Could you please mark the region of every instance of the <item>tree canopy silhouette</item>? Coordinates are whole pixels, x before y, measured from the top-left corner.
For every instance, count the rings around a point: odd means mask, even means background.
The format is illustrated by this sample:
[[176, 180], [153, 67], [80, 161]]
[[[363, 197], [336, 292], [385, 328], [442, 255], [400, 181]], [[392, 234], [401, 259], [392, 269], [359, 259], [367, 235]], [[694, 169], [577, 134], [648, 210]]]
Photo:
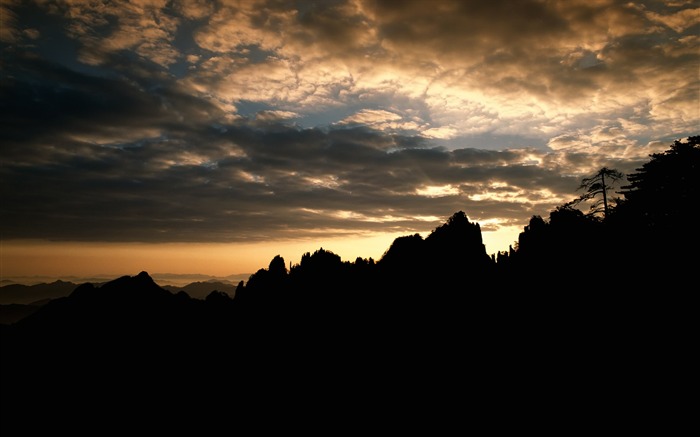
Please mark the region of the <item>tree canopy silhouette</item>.
[[[353, 264], [324, 248], [303, 255], [299, 264], [287, 268], [280, 254], [238, 286], [232, 299], [224, 292], [212, 292], [203, 300], [193, 299], [183, 292], [175, 294], [157, 285], [147, 273], [122, 277], [101, 285], [81, 284], [67, 297], [55, 299], [18, 322], [0, 328], [0, 413], [21, 426], [35, 418], [58, 410], [64, 393], [78, 393], [84, 405], [102, 405], [119, 389], [124, 397], [152, 387], [151, 398], [143, 396], [144, 410], [151, 407], [152, 399], [191, 387], [212, 387], [248, 402], [250, 394], [270, 393], [259, 386], [262, 382], [300, 381], [303, 386], [289, 392], [298, 394], [318, 372], [332, 376], [322, 382], [355, 377], [353, 381], [395, 373], [427, 375], [432, 386], [438, 377], [444, 386], [464, 379], [464, 371], [482, 362], [476, 374], [490, 371], [500, 378], [509, 373], [516, 357], [519, 364], [538, 357], [523, 373], [529, 379], [542, 373], [541, 358], [560, 360], [565, 355], [575, 361], [604, 352], [606, 362], [636, 341], [645, 348], [655, 338], [671, 341], [680, 329], [667, 335], [662, 330], [679, 322], [673, 309], [663, 305], [665, 295], [674, 297], [697, 285], [695, 274], [700, 231], [695, 224], [695, 209], [700, 196], [700, 136], [675, 142], [667, 152], [651, 155], [651, 159], [628, 178], [629, 184], [623, 188], [624, 200], [609, 210], [603, 195], [603, 220], [565, 203], [551, 211], [547, 220], [534, 214], [518, 239], [517, 248], [494, 259], [487, 256], [478, 223], [471, 223], [463, 210], [455, 213], [423, 239], [419, 234], [397, 237], [378, 262], [358, 257]], [[584, 179], [588, 197], [604, 194], [618, 175], [605, 167], [593, 177]], [[350, 371], [338, 372], [337, 363], [349, 364]], [[167, 373], [175, 369], [187, 369], [188, 375]], [[203, 399], [197, 392], [189, 399]]]
[[[608, 192], [616, 183], [624, 178], [624, 174], [614, 169], [603, 167], [592, 176], [582, 180], [579, 190], [585, 190], [583, 194], [572, 202], [571, 205], [574, 206], [586, 201], [593, 200], [591, 205], [589, 214], [593, 215], [602, 214], [603, 218], [607, 217], [609, 212], [608, 199]], [[599, 199], [595, 198], [600, 195]]]
[[650, 160], [628, 176], [629, 184], [622, 187], [621, 193], [625, 198], [621, 205], [620, 218], [626, 221], [631, 221], [650, 229], [679, 230], [696, 233], [697, 202], [700, 198], [700, 136], [691, 136], [685, 141], [676, 140], [667, 151], [650, 155]]

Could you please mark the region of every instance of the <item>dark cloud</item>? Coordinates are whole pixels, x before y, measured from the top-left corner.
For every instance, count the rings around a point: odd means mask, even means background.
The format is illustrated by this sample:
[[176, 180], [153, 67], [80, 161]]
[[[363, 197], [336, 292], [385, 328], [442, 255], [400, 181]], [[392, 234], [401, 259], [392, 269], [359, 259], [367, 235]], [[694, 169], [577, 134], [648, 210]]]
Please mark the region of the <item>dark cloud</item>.
[[554, 10], [545, 3], [534, 0], [527, 0], [515, 2], [505, 0], [487, 1], [462, 1], [458, 0], [434, 2], [414, 0], [400, 2], [379, 0], [365, 2], [369, 9], [373, 11], [373, 17], [379, 22], [380, 36], [407, 49], [411, 45], [419, 49], [430, 49], [440, 56], [449, 56], [460, 55], [470, 57], [475, 49], [479, 55], [492, 53], [499, 48], [526, 46], [536, 42], [545, 44], [547, 39], [559, 38], [569, 30], [568, 23]]
[[155, 84], [150, 81], [139, 83], [138, 77], [117, 75], [106, 77], [80, 73], [56, 64], [29, 57], [15, 57], [0, 86], [4, 99], [0, 103], [0, 121], [7, 147], [17, 147], [20, 151], [27, 142], [35, 142], [41, 140], [59, 143], [67, 139], [82, 139], [103, 144], [135, 141], [144, 137], [160, 135], [163, 131], [174, 132], [186, 129], [190, 126], [211, 124], [224, 116], [219, 109], [205, 100], [191, 96], [177, 89], [174, 83], [164, 80]]
[[[534, 168], [523, 175], [523, 167], [506, 165], [521, 159], [518, 153], [417, 147], [423, 140], [393, 137], [365, 129], [303, 129], [282, 125], [261, 126], [243, 121], [215, 128], [191, 122], [176, 130], [164, 114], [195, 110], [186, 100], [171, 99], [171, 106], [161, 106], [108, 80], [97, 95], [89, 93], [91, 81], [67, 81], [62, 77], [61, 82], [84, 84], [63, 114], [48, 104], [34, 121], [41, 125], [42, 135], [26, 136], [20, 146], [25, 150], [4, 157], [2, 170], [3, 238], [40, 238], [74, 240], [141, 241], [235, 241], [302, 236], [309, 230], [389, 230], [426, 227], [415, 217], [433, 214], [441, 217], [453, 210], [473, 208], [486, 217], [498, 214], [498, 203], [477, 202], [461, 196], [428, 197], [416, 194], [419, 187], [450, 184], [467, 188], [491, 179], [532, 186], [543, 177]], [[86, 135], [104, 134], [88, 127], [105, 125], [104, 114], [111, 114], [111, 127], [127, 130], [142, 128], [145, 117], [148, 125], [170, 126], [169, 135], [104, 144], [73, 139], [77, 132]], [[529, 215], [526, 204], [517, 209], [514, 204], [511, 219], [517, 220]], [[357, 220], [343, 216], [345, 210], [364, 218]], [[379, 220], [386, 215], [397, 217], [387, 223]], [[133, 114], [132, 104], [144, 105]], [[120, 94], [126, 101], [112, 101]]]
[[[697, 20], [688, 6], [638, 5], [614, 1], [375, 1], [302, 3], [294, 10], [284, 1], [228, 3], [190, 2], [94, 2], [93, 8], [70, 2], [9, 3], [8, 28], [0, 34], [3, 72], [0, 87], [0, 182], [2, 239], [31, 238], [89, 241], [262, 241], [327, 234], [345, 235], [363, 231], [422, 232], [459, 209], [491, 228], [522, 224], [574, 197], [580, 178], [605, 165], [629, 172], [677, 136], [685, 136], [698, 119]], [[51, 52], [57, 40], [62, 50]]]

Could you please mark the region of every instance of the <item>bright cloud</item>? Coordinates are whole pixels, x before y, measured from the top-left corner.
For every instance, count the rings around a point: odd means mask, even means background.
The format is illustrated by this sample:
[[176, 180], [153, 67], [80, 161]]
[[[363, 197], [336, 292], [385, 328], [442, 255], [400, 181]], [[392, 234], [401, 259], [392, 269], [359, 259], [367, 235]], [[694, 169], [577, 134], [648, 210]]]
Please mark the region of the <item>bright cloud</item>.
[[449, 184], [442, 186], [428, 186], [420, 187], [416, 189], [416, 193], [421, 196], [432, 197], [438, 197], [458, 195], [460, 192], [458, 188]]
[[183, 242], [249, 242], [324, 235], [351, 236], [400, 232], [423, 232], [461, 209], [491, 234], [521, 228], [533, 214], [543, 214], [575, 196], [579, 180], [605, 165], [629, 173], [677, 139], [696, 134], [700, 120], [698, 68], [700, 61], [700, 8], [687, 1], [491, 0], [281, 2], [270, 0], [17, 1], [2, 0], [0, 35], [3, 68], [0, 191], [3, 201], [3, 238]]

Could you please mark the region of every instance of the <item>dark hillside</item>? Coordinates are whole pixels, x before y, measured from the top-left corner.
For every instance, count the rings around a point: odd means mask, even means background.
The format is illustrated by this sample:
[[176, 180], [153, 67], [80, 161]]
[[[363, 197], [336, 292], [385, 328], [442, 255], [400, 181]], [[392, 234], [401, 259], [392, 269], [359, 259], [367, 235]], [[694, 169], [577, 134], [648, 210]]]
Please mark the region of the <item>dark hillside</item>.
[[[54, 299], [12, 325], [0, 326], [0, 407], [2, 433], [24, 427], [40, 415], [43, 424], [64, 423], [77, 413], [108, 422], [136, 423], [154, 404], [172, 412], [186, 404], [196, 418], [209, 414], [211, 392], [219, 394], [237, 406], [261, 405], [269, 392], [302, 402], [304, 392], [346, 393], [356, 396], [376, 391], [377, 384], [396, 395], [414, 390], [434, 396], [438, 389], [456, 394], [475, 393], [487, 400], [504, 391], [520, 393], [519, 402], [529, 402], [529, 394], [581, 393], [581, 399], [597, 396], [596, 401], [615, 409], [610, 399], [600, 399], [601, 389], [642, 393], [644, 378], [666, 359], [682, 363], [691, 343], [691, 297], [698, 287], [695, 271], [700, 232], [688, 218], [698, 201], [697, 178], [699, 137], [693, 137], [664, 154], [654, 155], [623, 191], [625, 198], [604, 218], [564, 205], [551, 212], [547, 220], [534, 215], [519, 237], [517, 248], [492, 258], [485, 253], [480, 227], [459, 210], [425, 238], [417, 234], [398, 237], [379, 260], [357, 258], [354, 262], [344, 261], [332, 251], [321, 249], [303, 255], [300, 263], [289, 268], [280, 255], [237, 286], [232, 294], [214, 290], [203, 299], [194, 299], [183, 291], [174, 293], [156, 284], [146, 272], [122, 277], [98, 286], [83, 283], [66, 296]], [[663, 180], [670, 193], [651, 181]]]

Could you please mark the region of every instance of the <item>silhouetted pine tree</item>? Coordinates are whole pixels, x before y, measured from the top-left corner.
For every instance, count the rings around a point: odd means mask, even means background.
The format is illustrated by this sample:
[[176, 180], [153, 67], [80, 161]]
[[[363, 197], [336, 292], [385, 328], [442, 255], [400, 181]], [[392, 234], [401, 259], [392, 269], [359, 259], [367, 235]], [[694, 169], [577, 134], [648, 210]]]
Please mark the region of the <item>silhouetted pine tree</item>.
[[[586, 190], [583, 194], [571, 203], [572, 206], [588, 201], [593, 201], [589, 214], [593, 215], [602, 214], [603, 218], [607, 217], [609, 214], [608, 192], [616, 183], [624, 178], [624, 174], [614, 169], [610, 169], [603, 167], [592, 176], [582, 180], [579, 190]], [[598, 195], [601, 199], [594, 200]]]

